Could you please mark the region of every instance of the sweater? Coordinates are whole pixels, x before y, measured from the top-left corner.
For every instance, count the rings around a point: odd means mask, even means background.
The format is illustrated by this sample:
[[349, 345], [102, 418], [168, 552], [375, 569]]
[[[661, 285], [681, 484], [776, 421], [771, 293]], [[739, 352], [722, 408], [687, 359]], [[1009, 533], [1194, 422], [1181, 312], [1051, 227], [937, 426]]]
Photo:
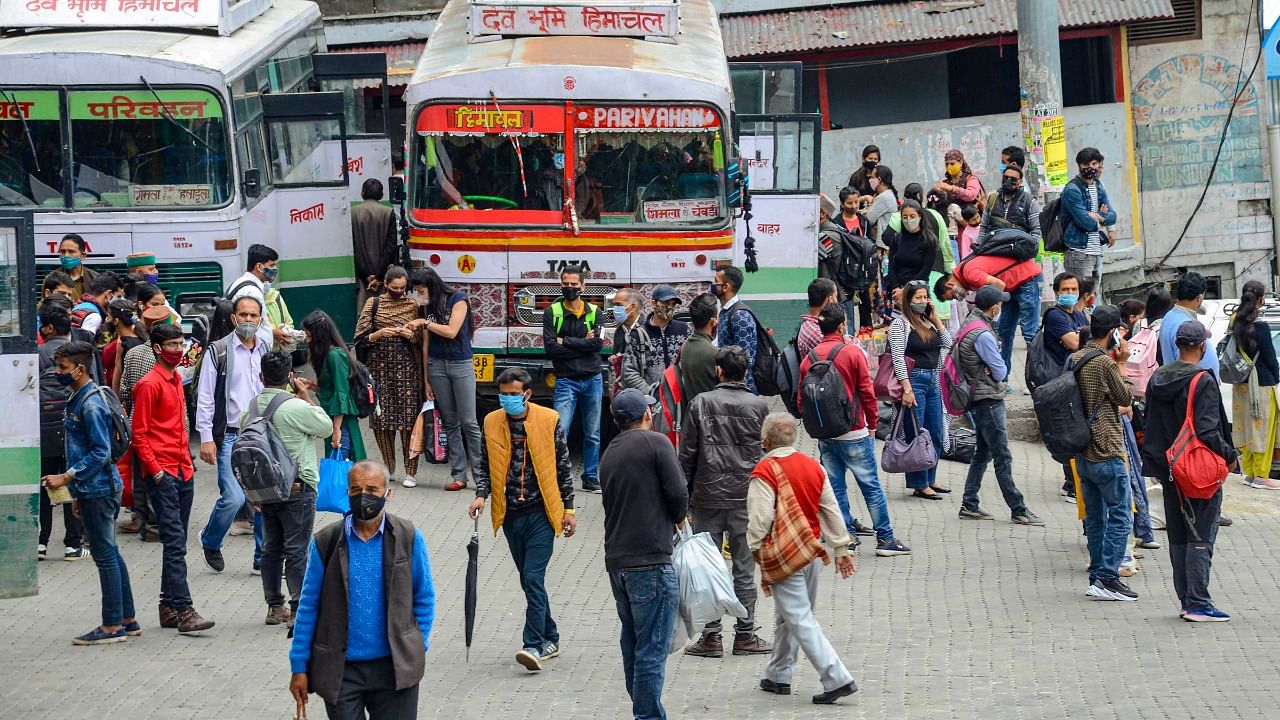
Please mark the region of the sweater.
[[670, 563], [673, 549], [672, 527], [683, 520], [688, 510], [688, 490], [672, 444], [661, 434], [638, 428], [622, 431], [612, 442], [601, 459], [600, 474], [603, 496], [606, 569], [610, 571]]
[[679, 367], [684, 399], [686, 405], [701, 393], [711, 390], [718, 384], [715, 363], [717, 349], [711, 336], [700, 332], [695, 332], [684, 344], [679, 357]]
[[771, 450], [752, 471], [747, 499], [748, 518], [747, 543], [753, 553], [759, 550], [774, 525], [776, 510], [777, 481], [771, 469], [771, 461], [776, 461], [786, 474], [800, 508], [816, 537], [825, 537], [837, 557], [849, 554], [848, 546], [853, 542], [845, 525], [834, 492], [824, 468], [813, 458], [790, 447]]

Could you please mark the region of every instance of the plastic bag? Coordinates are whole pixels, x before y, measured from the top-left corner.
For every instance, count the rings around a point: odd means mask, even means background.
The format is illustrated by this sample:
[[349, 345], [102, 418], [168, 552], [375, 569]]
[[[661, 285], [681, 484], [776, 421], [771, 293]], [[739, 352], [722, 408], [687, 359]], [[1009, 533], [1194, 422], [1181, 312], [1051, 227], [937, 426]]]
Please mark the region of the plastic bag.
[[731, 574], [719, 547], [708, 532], [693, 534], [687, 522], [679, 531], [680, 541], [672, 554], [672, 563], [680, 584], [680, 619], [690, 637], [695, 636], [707, 624], [728, 615], [741, 619], [747, 618], [747, 612], [734, 593]]
[[320, 461], [316, 505], [317, 512], [331, 512], [344, 514], [350, 511], [348, 492], [348, 474], [353, 464], [347, 457], [346, 450], [341, 448], [330, 449], [329, 454]]

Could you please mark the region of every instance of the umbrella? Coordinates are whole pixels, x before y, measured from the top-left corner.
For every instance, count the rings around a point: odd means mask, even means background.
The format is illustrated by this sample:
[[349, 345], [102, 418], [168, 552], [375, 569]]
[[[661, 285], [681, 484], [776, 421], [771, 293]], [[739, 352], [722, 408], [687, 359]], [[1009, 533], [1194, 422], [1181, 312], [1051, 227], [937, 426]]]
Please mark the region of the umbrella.
[[464, 628], [466, 649], [466, 661], [469, 662], [469, 651], [472, 643], [477, 597], [477, 583], [479, 536], [478, 530], [479, 520], [478, 515], [475, 519], [475, 527], [467, 546], [468, 561], [466, 575], [464, 604], [465, 624]]

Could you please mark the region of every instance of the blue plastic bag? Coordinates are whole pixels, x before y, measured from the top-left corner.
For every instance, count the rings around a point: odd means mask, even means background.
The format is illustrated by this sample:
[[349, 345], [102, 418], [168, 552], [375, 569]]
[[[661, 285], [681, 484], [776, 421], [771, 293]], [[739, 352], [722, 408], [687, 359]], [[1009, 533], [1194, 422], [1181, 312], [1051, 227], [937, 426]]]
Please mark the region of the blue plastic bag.
[[316, 511], [346, 514], [350, 509], [348, 493], [348, 474], [353, 464], [347, 457], [346, 449], [338, 448], [330, 451], [328, 455], [320, 461], [317, 494]]

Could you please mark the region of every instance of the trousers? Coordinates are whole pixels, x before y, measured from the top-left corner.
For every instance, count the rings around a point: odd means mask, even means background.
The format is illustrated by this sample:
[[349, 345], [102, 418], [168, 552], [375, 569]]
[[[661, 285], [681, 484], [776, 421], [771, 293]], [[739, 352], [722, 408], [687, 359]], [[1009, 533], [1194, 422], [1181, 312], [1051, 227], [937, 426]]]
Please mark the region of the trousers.
[[799, 653], [802, 649], [819, 675], [824, 691], [830, 691], [854, 681], [852, 676], [825, 635], [814, 613], [820, 576], [823, 565], [820, 559], [811, 563], [803, 570], [770, 587], [775, 604], [776, 620], [773, 651], [763, 676], [776, 683], [790, 685]]

